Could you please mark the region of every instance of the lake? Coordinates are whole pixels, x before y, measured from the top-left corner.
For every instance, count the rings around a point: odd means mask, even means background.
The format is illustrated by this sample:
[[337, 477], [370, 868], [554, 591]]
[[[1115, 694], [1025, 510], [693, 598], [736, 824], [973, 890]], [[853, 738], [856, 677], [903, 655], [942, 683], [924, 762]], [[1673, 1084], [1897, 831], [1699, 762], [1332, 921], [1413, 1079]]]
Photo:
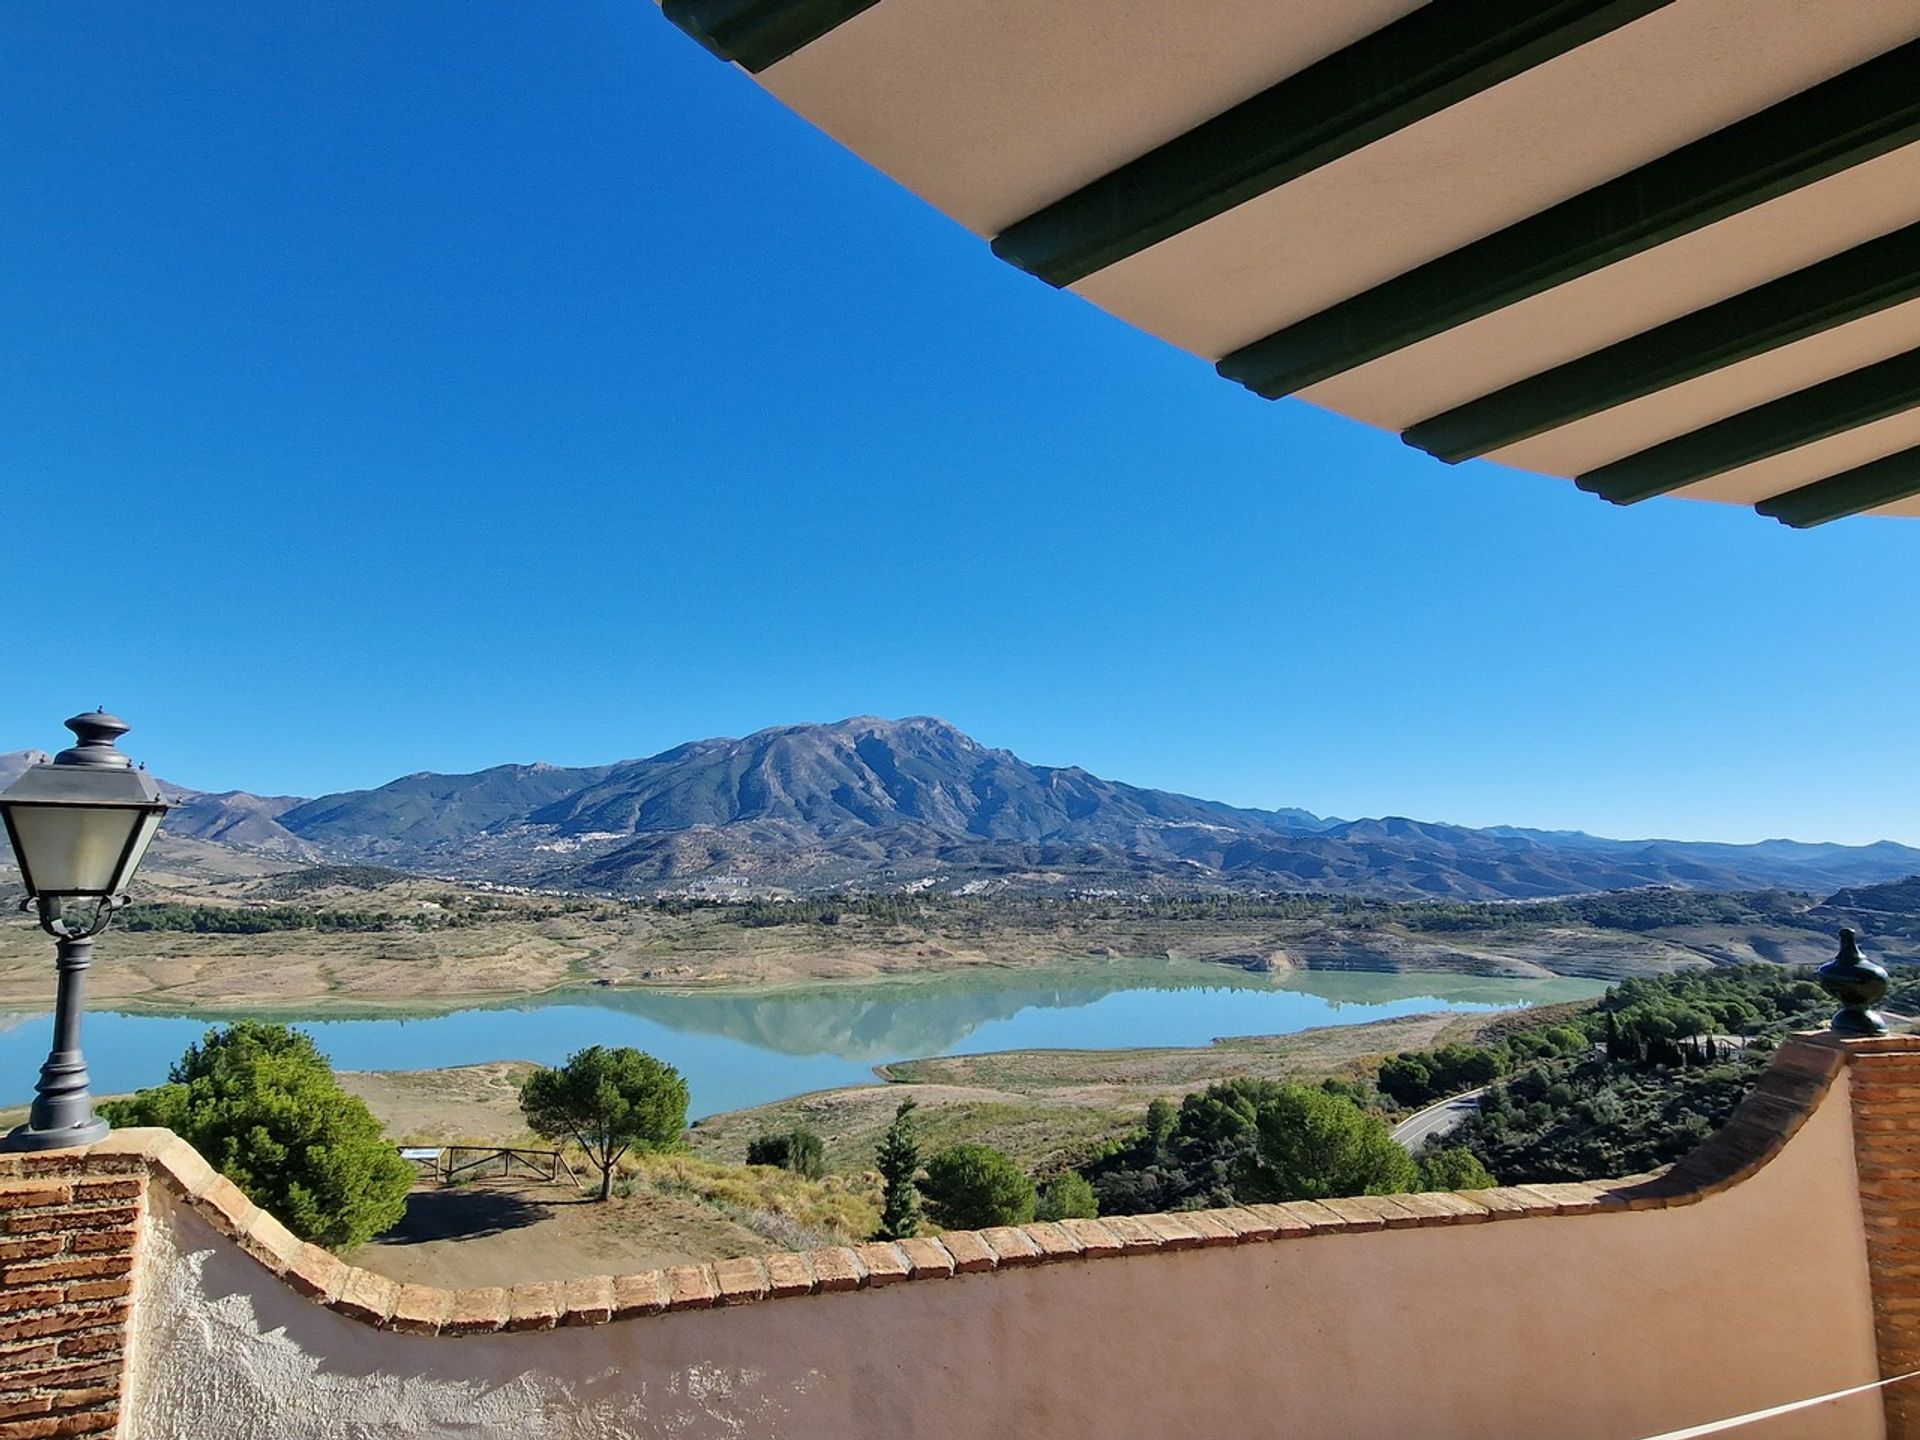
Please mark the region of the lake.
[[[510, 1058], [553, 1064], [587, 1044], [633, 1045], [678, 1066], [690, 1085], [693, 1119], [823, 1089], [870, 1082], [875, 1064], [928, 1056], [1032, 1049], [1101, 1049], [1203, 1045], [1216, 1038], [1278, 1034], [1440, 1010], [1468, 1012], [1585, 998], [1602, 992], [1604, 982], [1575, 979], [1510, 979], [1437, 974], [1302, 972], [1261, 975], [1198, 962], [1116, 961], [778, 989], [685, 992], [596, 989], [426, 1016], [338, 1019], [276, 1014], [312, 1034], [338, 1070], [422, 1069]], [[237, 1016], [105, 1012], [89, 1012], [84, 1039], [96, 1094], [120, 1093], [164, 1080], [168, 1064], [211, 1024]], [[50, 1043], [50, 1015], [0, 1015], [0, 1103], [24, 1103]]]

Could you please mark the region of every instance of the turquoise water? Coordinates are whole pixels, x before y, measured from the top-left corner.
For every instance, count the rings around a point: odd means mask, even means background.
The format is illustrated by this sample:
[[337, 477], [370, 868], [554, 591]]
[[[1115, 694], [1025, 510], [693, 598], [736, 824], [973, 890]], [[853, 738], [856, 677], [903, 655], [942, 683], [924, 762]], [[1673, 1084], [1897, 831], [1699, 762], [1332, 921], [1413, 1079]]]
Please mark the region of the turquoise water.
[[[1027, 1049], [1097, 1049], [1203, 1045], [1216, 1038], [1276, 1034], [1439, 1010], [1475, 1011], [1584, 998], [1604, 989], [1600, 982], [1568, 979], [1524, 980], [1437, 975], [1312, 972], [1265, 976], [1194, 963], [1125, 961], [786, 990], [678, 992], [595, 990], [417, 1018], [325, 1019], [280, 1015], [313, 1035], [338, 1069], [420, 1069], [505, 1058], [553, 1064], [587, 1044], [634, 1045], [676, 1065], [689, 1080], [694, 1118], [871, 1079], [874, 1064], [917, 1057]], [[235, 1016], [104, 1013], [87, 1016], [85, 1042], [96, 1094], [119, 1093], [163, 1080], [168, 1064], [211, 1023]], [[51, 1016], [0, 1016], [0, 1104], [25, 1102], [50, 1042]]]

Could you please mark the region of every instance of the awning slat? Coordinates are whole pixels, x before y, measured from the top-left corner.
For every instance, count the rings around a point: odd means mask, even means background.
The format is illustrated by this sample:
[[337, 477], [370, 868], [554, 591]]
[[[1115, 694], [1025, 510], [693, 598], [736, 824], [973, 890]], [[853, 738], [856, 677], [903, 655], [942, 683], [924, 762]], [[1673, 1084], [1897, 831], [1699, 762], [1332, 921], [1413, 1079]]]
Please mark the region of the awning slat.
[[1450, 464], [1477, 457], [1920, 297], [1920, 224], [1906, 227], [1808, 267], [1422, 421], [1403, 432], [1406, 442]]
[[1920, 446], [1871, 462], [1758, 503], [1755, 511], [1795, 528], [1809, 528], [1920, 495]]
[[662, 0], [664, 16], [716, 56], [737, 63], [750, 72], [760, 73], [878, 2], [874, 0]]
[[1691, 483], [1920, 407], [1920, 349], [1823, 382], [1717, 422], [1580, 475], [1575, 479], [1580, 488], [1621, 505], [1669, 493]]
[[1289, 396], [1384, 429], [1448, 464], [1481, 457], [1560, 477], [1621, 506], [1663, 494], [1750, 506], [1800, 527], [1864, 511], [1920, 515], [1920, 4], [1858, 0], [1225, 0], [1198, 7], [1116, 0], [658, 0], [665, 16], [722, 59], [758, 73], [767, 92], [991, 244], [1000, 258], [1199, 358], [1263, 398]]
[[1056, 286], [1065, 286], [1656, 10], [1674, 0], [1435, 0], [1010, 226], [992, 244], [997, 256]]
[[1920, 41], [1914, 41], [1603, 184], [1239, 349], [1218, 363], [1219, 372], [1270, 399], [1283, 396], [1589, 274], [1920, 139]]

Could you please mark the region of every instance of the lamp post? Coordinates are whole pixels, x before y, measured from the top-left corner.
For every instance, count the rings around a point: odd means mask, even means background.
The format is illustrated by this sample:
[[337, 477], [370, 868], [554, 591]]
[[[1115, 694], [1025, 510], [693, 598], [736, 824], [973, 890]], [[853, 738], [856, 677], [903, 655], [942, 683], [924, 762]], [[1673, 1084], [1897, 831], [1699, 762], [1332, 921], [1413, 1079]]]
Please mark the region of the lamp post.
[[[28, 893], [20, 909], [37, 911], [40, 927], [56, 939], [58, 980], [53, 1047], [43, 1067], [27, 1122], [0, 1140], [0, 1150], [36, 1150], [91, 1144], [103, 1138], [110, 1127], [92, 1113], [89, 1077], [80, 1042], [84, 974], [90, 962], [94, 937], [107, 927], [168, 807], [151, 778], [114, 747], [130, 726], [118, 718], [98, 710], [65, 721], [79, 743], [25, 772], [0, 797], [0, 812]], [[92, 902], [83, 919], [69, 919], [68, 906], [74, 902]]]

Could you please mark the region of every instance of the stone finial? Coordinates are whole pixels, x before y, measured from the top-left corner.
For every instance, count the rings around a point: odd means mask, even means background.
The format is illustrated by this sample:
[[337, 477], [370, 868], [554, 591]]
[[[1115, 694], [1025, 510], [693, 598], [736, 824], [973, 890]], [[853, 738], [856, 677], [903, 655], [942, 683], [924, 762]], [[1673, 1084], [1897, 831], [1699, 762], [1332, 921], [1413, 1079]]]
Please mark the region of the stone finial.
[[1850, 927], [1839, 930], [1840, 949], [1838, 955], [1817, 971], [1820, 985], [1842, 1005], [1831, 1020], [1831, 1031], [1845, 1036], [1878, 1036], [1889, 1033], [1885, 1019], [1871, 1007], [1884, 998], [1889, 987], [1889, 975], [1885, 968], [1863, 957], [1858, 948], [1856, 932]]

